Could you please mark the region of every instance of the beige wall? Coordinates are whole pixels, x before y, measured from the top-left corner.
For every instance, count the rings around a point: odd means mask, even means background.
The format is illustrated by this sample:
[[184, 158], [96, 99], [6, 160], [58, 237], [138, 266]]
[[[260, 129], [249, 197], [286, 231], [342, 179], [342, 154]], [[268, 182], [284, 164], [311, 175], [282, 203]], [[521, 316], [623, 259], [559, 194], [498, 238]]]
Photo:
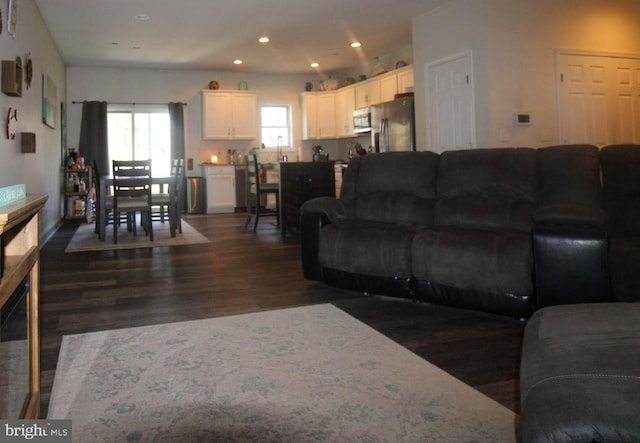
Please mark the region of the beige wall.
[[[426, 110], [425, 65], [453, 54], [470, 51], [473, 59], [477, 147], [502, 146], [541, 146], [557, 143], [557, 121], [555, 87], [555, 50], [560, 49], [573, 49], [587, 51], [631, 54], [640, 56], [640, 2], [632, 0], [453, 0], [431, 12], [413, 20], [413, 42], [416, 77], [416, 96], [417, 138], [418, 146], [428, 147], [428, 130]], [[533, 126], [517, 127], [512, 124], [512, 114], [517, 111], [530, 111], [533, 116]], [[500, 131], [509, 135], [509, 142], [500, 141]], [[550, 134], [552, 141], [547, 141], [545, 134]]]
[[[60, 102], [65, 100], [65, 67], [55, 45], [33, 0], [20, 0], [18, 7], [16, 34], [14, 39], [7, 31], [6, 26], [7, 15], [6, 8], [7, 1], [2, 3], [3, 23], [3, 31], [0, 35], [0, 55], [2, 60], [14, 60], [17, 56], [21, 57], [24, 63], [25, 56], [29, 51], [33, 64], [33, 77], [30, 89], [23, 83], [22, 97], [10, 97], [0, 92], [0, 115], [3, 129], [0, 138], [0, 187], [25, 183], [29, 193], [48, 194], [49, 199], [41, 213], [40, 237], [45, 238], [54, 231], [60, 219], [62, 201], [61, 197], [62, 163], [60, 121]], [[41, 118], [42, 80], [43, 73], [48, 74], [56, 85], [58, 102], [56, 108], [58, 112], [56, 129], [44, 125]], [[6, 117], [10, 107], [18, 110], [18, 134], [14, 140], [8, 140], [5, 133]], [[20, 152], [20, 132], [33, 132], [36, 136], [36, 153], [24, 154]]]

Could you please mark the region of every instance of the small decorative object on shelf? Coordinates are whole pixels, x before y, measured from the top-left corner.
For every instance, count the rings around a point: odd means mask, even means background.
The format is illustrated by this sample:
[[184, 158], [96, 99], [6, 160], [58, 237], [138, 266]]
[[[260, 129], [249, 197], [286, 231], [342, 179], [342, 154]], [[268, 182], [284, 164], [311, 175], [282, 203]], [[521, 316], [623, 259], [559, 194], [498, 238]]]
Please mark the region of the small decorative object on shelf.
[[214, 90], [220, 89], [219, 88], [220, 86], [218, 81], [214, 80], [211, 80], [208, 85], [209, 89]]
[[337, 89], [339, 84], [338, 80], [337, 80], [330, 77], [320, 82], [320, 89], [323, 91], [332, 91]]
[[17, 184], [9, 186], [0, 188], [0, 207], [1, 207], [14, 202], [18, 200], [26, 198], [26, 184]]

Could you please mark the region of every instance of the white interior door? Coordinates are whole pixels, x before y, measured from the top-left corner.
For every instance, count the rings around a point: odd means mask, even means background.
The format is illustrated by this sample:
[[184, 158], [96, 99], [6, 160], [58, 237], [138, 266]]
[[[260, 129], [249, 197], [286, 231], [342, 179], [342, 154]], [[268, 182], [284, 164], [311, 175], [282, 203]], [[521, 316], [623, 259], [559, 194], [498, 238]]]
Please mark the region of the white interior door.
[[431, 64], [426, 67], [427, 84], [428, 88], [426, 109], [428, 110], [428, 117], [431, 149], [437, 152], [458, 149], [467, 149], [475, 147], [475, 127], [471, 61], [470, 54], [465, 54], [460, 56]]
[[610, 55], [557, 53], [557, 79], [558, 113], [561, 143], [588, 143], [600, 146], [616, 143], [640, 143], [640, 59]]

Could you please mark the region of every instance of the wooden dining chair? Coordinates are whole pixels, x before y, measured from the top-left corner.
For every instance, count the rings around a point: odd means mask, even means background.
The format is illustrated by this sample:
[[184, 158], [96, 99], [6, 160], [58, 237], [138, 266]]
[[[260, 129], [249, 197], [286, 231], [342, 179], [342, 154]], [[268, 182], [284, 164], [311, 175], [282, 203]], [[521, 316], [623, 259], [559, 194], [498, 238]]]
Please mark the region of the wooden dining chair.
[[[103, 171], [101, 171], [95, 159], [92, 164], [95, 178], [94, 179], [95, 183], [96, 205], [97, 209], [100, 205], [101, 202], [104, 198], [105, 212], [105, 219], [101, 220], [101, 215], [99, 210], [96, 210], [95, 223], [95, 232], [99, 234], [101, 225], [107, 226], [111, 217], [112, 220], [113, 202], [113, 195], [110, 193], [106, 193], [104, 189], [103, 190], [102, 175]], [[104, 238], [100, 239], [104, 241]]]
[[171, 182], [166, 192], [152, 194], [152, 220], [164, 223], [166, 217], [169, 222], [171, 237], [175, 237], [176, 231], [182, 233], [181, 216], [181, 205], [182, 201], [181, 197], [184, 178], [184, 159], [173, 159], [171, 167]]
[[[279, 227], [279, 183], [261, 183], [260, 176], [260, 172], [257, 155], [250, 155], [247, 164], [247, 184], [246, 188], [247, 200], [247, 215], [245, 227], [249, 225], [252, 215], [254, 216], [253, 232], [256, 232], [257, 226], [261, 215], [269, 215], [277, 217], [277, 223]], [[275, 208], [269, 208], [266, 202], [262, 205], [262, 199], [270, 194], [275, 195], [276, 203]]]
[[[140, 212], [140, 221], [151, 241], [153, 241], [153, 229], [151, 215], [152, 196], [151, 185], [151, 160], [112, 160], [113, 191], [113, 208], [114, 220], [118, 220], [121, 213], [127, 214], [127, 228], [136, 235], [136, 214]], [[117, 243], [118, 223], [114, 221], [114, 243]]]

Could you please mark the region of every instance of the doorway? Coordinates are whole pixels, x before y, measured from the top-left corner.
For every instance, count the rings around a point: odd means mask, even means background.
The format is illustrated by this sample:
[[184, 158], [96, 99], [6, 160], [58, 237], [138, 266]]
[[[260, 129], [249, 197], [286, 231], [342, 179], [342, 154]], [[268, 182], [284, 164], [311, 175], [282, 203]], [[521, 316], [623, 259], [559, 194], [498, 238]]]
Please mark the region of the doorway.
[[471, 54], [466, 52], [448, 58], [439, 60], [426, 65], [425, 71], [427, 90], [427, 101], [426, 106], [429, 125], [429, 134], [431, 150], [438, 152], [449, 150], [469, 149], [475, 147], [475, 127], [473, 81]]
[[640, 56], [631, 56], [613, 53], [607, 54], [576, 51], [556, 51], [556, 68], [558, 111], [558, 122], [560, 142], [564, 144], [585, 143], [601, 146], [620, 143], [640, 143]]

